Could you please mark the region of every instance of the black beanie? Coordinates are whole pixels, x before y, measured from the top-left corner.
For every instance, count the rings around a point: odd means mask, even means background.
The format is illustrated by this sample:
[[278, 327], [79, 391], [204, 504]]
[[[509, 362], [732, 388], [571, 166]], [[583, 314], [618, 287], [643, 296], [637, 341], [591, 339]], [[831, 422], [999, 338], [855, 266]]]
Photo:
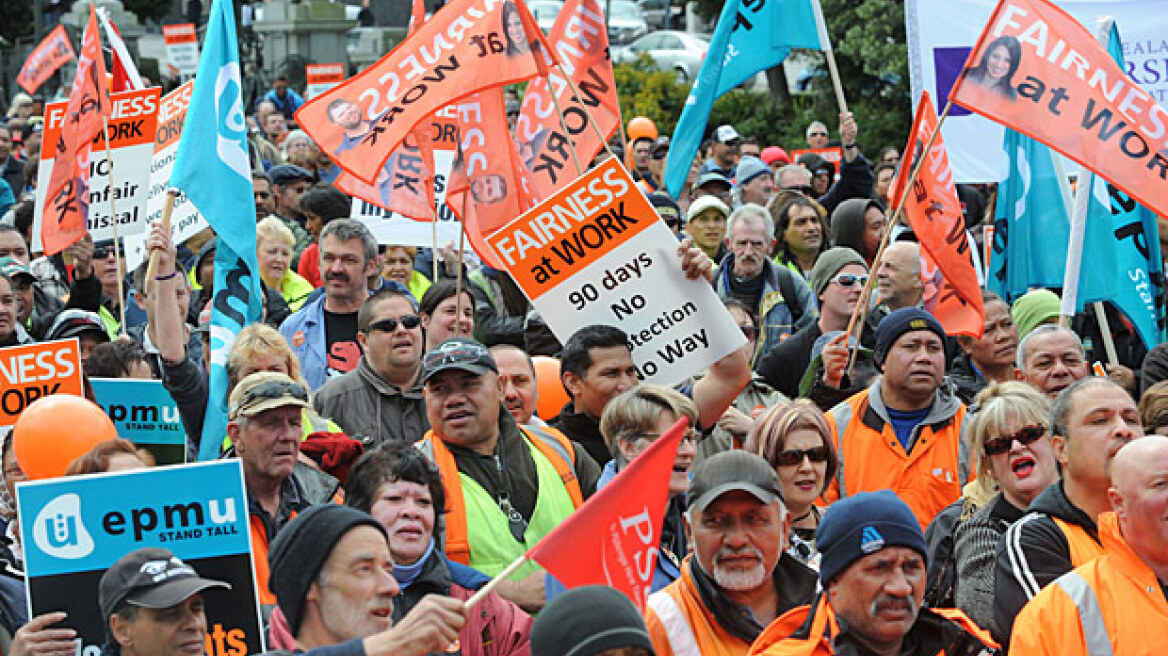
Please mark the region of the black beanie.
[[946, 336], [944, 330], [936, 318], [926, 311], [916, 307], [898, 309], [885, 317], [879, 322], [876, 331], [874, 353], [876, 364], [882, 367], [889, 351], [898, 338], [908, 332], [918, 330], [928, 330], [935, 333], [941, 340], [943, 348], [946, 344]]
[[608, 586], [590, 585], [572, 589], [554, 599], [536, 617], [531, 630], [530, 641], [532, 656], [593, 656], [607, 650], [625, 647], [638, 647], [646, 649], [651, 655], [655, 652], [641, 613], [625, 595]]
[[305, 598], [311, 585], [315, 580], [336, 543], [351, 529], [364, 525], [371, 526], [386, 534], [384, 527], [368, 513], [353, 508], [331, 504], [316, 505], [302, 512], [281, 530], [273, 542], [269, 556], [269, 587], [286, 619], [293, 637], [299, 632]]
[[858, 493], [835, 502], [825, 512], [816, 533], [816, 547], [821, 553], [820, 580], [825, 586], [857, 560], [887, 547], [898, 546], [916, 550], [927, 562], [928, 550], [918, 520], [906, 503], [890, 490]]

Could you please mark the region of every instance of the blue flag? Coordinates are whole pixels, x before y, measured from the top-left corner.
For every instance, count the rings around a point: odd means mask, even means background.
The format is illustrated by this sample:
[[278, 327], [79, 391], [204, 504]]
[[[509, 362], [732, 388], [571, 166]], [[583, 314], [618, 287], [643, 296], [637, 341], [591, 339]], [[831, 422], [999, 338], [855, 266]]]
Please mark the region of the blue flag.
[[673, 135], [665, 170], [665, 185], [671, 197], [679, 196], [704, 133], [714, 101], [758, 72], [780, 65], [792, 48], [831, 50], [819, 0], [769, 0], [765, 3], [739, 0], [727, 0], [720, 15], [705, 60], [688, 97]]
[[209, 395], [198, 459], [205, 460], [217, 458], [227, 429], [227, 357], [236, 336], [243, 327], [262, 318], [262, 300], [256, 248], [256, 220], [234, 19], [230, 0], [215, 0], [209, 14], [205, 40], [170, 184], [185, 194], [217, 233], [211, 327]]
[[[1080, 280], [1082, 285], [1091, 280], [1108, 278], [1114, 283], [1110, 294], [1106, 296], [1132, 323], [1146, 347], [1150, 349], [1164, 340], [1163, 283], [1163, 269], [1156, 216], [1152, 212], [1094, 173], [1084, 170], [1081, 191], [1091, 190], [1091, 196], [1086, 221], [1088, 236], [1083, 245], [1089, 257], [1081, 257]], [[1116, 25], [1112, 22], [1109, 36], [1108, 51], [1121, 68], [1125, 68], [1121, 43]], [[1091, 240], [1090, 231], [1102, 231], [1108, 235], [1101, 244]], [[1091, 300], [1080, 295], [1078, 309]]]

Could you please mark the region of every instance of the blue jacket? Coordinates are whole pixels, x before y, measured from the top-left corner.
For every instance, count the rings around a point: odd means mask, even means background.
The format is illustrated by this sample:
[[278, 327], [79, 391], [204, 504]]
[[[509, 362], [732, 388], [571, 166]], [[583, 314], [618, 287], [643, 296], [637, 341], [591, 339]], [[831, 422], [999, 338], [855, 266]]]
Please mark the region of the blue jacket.
[[271, 101], [284, 116], [287, 119], [291, 120], [294, 114], [305, 102], [303, 98], [290, 88], [286, 90], [286, 96], [282, 101], [276, 94], [275, 88], [270, 90], [262, 97], [261, 101]]
[[285, 338], [301, 365], [302, 376], [314, 392], [328, 380], [327, 367], [327, 340], [325, 332], [324, 304], [326, 296], [322, 294], [315, 299], [306, 302], [299, 311], [289, 316], [281, 325], [279, 331]]
[[[759, 303], [755, 310], [760, 322], [759, 339], [755, 353], [764, 354], [769, 347], [813, 323], [819, 314], [815, 296], [802, 276], [783, 266], [776, 265], [766, 257], [763, 271], [764, 281]], [[715, 291], [721, 299], [732, 297], [729, 277], [734, 265], [734, 256], [731, 252], [720, 264], [714, 279]], [[795, 291], [800, 315], [795, 319], [789, 300], [783, 297], [781, 276], [790, 276], [788, 288]]]

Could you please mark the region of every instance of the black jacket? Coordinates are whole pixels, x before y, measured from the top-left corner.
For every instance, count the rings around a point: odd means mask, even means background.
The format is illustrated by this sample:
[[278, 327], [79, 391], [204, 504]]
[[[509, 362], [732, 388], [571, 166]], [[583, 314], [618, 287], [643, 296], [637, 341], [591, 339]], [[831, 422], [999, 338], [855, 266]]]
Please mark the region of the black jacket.
[[972, 404], [974, 399], [988, 384], [987, 379], [976, 370], [969, 355], [963, 352], [955, 358], [948, 375], [950, 381], [954, 384], [957, 395], [967, 406]]
[[755, 366], [756, 371], [768, 385], [790, 398], [799, 397], [799, 384], [811, 359], [811, 351], [815, 342], [823, 333], [817, 321], [812, 324], [798, 331], [785, 340], [775, 344], [764, 353]]

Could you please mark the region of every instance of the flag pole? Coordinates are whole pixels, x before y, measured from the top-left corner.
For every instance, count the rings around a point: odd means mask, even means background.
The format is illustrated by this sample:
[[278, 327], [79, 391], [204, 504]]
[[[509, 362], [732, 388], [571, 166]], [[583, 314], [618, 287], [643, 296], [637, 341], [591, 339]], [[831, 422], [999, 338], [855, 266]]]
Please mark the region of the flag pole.
[[[159, 264], [161, 252], [156, 250], [151, 253], [148, 264], [143, 293], [148, 297], [151, 295], [155, 286], [155, 278]], [[171, 227], [170, 228], [171, 218], [177, 194], [177, 189], [170, 188], [167, 192], [161, 217], [161, 228], [165, 234], [170, 235]]]
[[[574, 96], [584, 112], [588, 123], [596, 134], [604, 148], [611, 156], [615, 157], [615, 153], [613, 153], [606, 138], [581, 98], [581, 94], [576, 84], [566, 72], [561, 64], [557, 62], [556, 66], [571, 88]], [[623, 143], [624, 138], [622, 129], [618, 126], [618, 132], [621, 133]]]
[[[568, 143], [573, 162], [578, 176], [583, 175], [584, 171], [580, 163], [574, 142], [568, 130], [565, 117], [558, 99], [558, 94], [555, 93], [549, 81], [548, 85], [548, 89], [551, 93], [552, 98], [564, 136]], [[561, 73], [563, 72], [561, 67]], [[579, 99], [577, 95], [578, 103]]]
[[439, 279], [439, 265], [438, 256], [440, 252], [438, 242], [438, 208], [435, 206], [435, 219], [431, 222], [432, 226], [432, 281], [436, 283]]
[[111, 212], [111, 220], [113, 236], [113, 246], [115, 255], [117, 274], [117, 288], [120, 325], [119, 330], [122, 336], [127, 335], [126, 328], [125, 310], [126, 298], [124, 288], [124, 272], [122, 268], [124, 260], [123, 253], [119, 247], [118, 218], [116, 213], [113, 172], [113, 160], [110, 143], [110, 135], [107, 116], [102, 113], [105, 147], [107, 158], [107, 174], [108, 182], [107, 193], [109, 200]]
[[466, 233], [466, 227], [465, 218], [467, 215], [467, 198], [470, 194], [469, 188], [462, 196], [462, 215], [460, 223], [458, 262], [456, 278], [456, 304], [455, 335], [461, 335], [461, 329], [462, 294], [463, 285], [463, 255]]
[[849, 110], [847, 104], [844, 94], [837, 66], [832, 49], [827, 49], [825, 54], [837, 101], [841, 114], [847, 114]]
[[[869, 299], [876, 282], [876, 274], [885, 250], [890, 240], [893, 229], [903, 213], [903, 206], [927, 158], [929, 152], [952, 106], [952, 101], [947, 101], [936, 126], [925, 145], [905, 184], [892, 216], [887, 223], [878, 249], [869, 272], [869, 278], [856, 308], [853, 312], [845, 333], [850, 337], [858, 324], [862, 327], [868, 313]], [[849, 347], [849, 354], [846, 372], [849, 376], [853, 373], [856, 354], [859, 347], [859, 334], [855, 344]]]
[[489, 581], [469, 598], [465, 601], [465, 608], [471, 608], [480, 601], [498, 585], [525, 564], [529, 561], [526, 555], [522, 555], [511, 563], [495, 577]]
[[1114, 365], [1120, 364], [1115, 347], [1109, 323], [1102, 302], [1097, 301], [1092, 304], [1102, 337], [1109, 364]]

